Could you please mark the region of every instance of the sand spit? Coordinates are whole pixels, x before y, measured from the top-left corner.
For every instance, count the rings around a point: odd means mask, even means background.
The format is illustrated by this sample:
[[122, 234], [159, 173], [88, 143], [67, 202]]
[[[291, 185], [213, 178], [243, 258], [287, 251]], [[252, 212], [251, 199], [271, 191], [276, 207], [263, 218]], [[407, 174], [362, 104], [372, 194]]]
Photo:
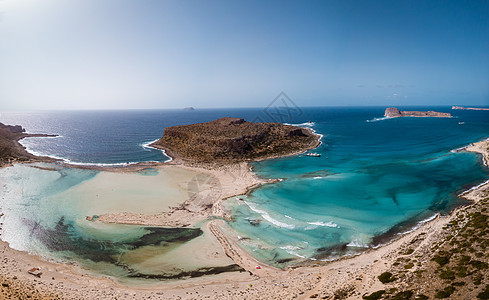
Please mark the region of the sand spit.
[[[11, 249], [6, 243], [0, 242], [1, 259], [0, 298], [25, 299], [30, 295], [30, 299], [210, 299], [361, 299], [363, 295], [384, 290], [384, 296], [389, 297], [399, 292], [410, 291], [413, 295], [424, 294], [432, 296], [435, 292], [429, 285], [422, 286], [415, 281], [418, 272], [423, 266], [431, 266], [431, 260], [438, 250], [433, 250], [433, 245], [446, 246], [445, 238], [452, 233], [449, 225], [456, 219], [463, 224], [466, 209], [476, 209], [479, 203], [486, 203], [489, 192], [489, 185], [485, 184], [461, 196], [476, 202], [475, 204], [457, 209], [448, 217], [438, 217], [417, 229], [382, 247], [370, 250], [360, 255], [331, 262], [285, 270], [269, 267], [259, 262], [240, 248], [222, 220], [213, 220], [204, 225], [205, 230], [211, 233], [210, 237], [221, 246], [223, 253], [248, 272], [234, 272], [177, 281], [170, 281], [135, 287], [120, 285], [106, 278], [95, 278], [73, 265], [49, 263], [29, 254]], [[221, 204], [222, 199], [245, 192], [251, 186], [265, 183], [253, 175], [245, 163], [226, 170], [198, 170], [209, 177], [217, 178], [222, 191], [214, 204], [207, 210], [205, 214], [225, 217]], [[489, 154], [487, 140], [470, 146], [466, 150], [482, 153], [486, 160]], [[385, 271], [393, 272], [399, 279], [391, 283], [383, 284], [377, 277]], [[33, 267], [39, 267], [43, 273], [39, 279], [26, 271]], [[114, 220], [139, 223], [117, 215], [111, 215]], [[156, 218], [147, 224], [155, 225], [162, 221]], [[416, 263], [409, 267], [404, 267], [415, 259]], [[209, 186], [217, 186], [215, 182]], [[184, 168], [195, 168], [178, 166]]]
[[189, 198], [175, 206], [170, 207], [167, 211], [155, 214], [137, 214], [130, 212], [107, 214], [100, 215], [99, 221], [108, 223], [131, 224], [150, 226], [165, 226], [174, 227], [191, 226], [206, 219], [211, 216], [220, 217], [225, 217], [221, 204], [223, 200], [233, 196], [245, 194], [251, 188], [270, 182], [266, 180], [260, 179], [251, 172], [247, 163], [242, 162], [232, 165], [222, 166], [218, 168], [211, 169], [202, 167], [179, 165], [162, 165], [156, 168], [159, 170], [174, 169], [184, 169], [195, 173], [195, 176], [183, 188], [188, 192]]

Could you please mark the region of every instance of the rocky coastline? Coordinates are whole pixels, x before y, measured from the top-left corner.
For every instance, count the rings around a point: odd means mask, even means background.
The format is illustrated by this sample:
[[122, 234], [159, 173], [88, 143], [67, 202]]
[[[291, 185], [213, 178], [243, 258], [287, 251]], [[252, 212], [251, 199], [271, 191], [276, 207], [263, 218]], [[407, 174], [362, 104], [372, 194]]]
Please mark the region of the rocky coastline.
[[240, 118], [224, 117], [211, 122], [169, 127], [165, 128], [163, 137], [149, 146], [165, 150], [165, 152], [173, 158], [189, 164], [197, 163], [202, 164], [227, 165], [247, 161], [258, 160], [299, 153], [316, 147], [320, 144], [319, 140], [320, 136], [313, 133], [310, 129], [276, 123], [252, 123]]
[[484, 108], [470, 107], [454, 106], [452, 106], [452, 110], [468, 110], [485, 111], [489, 111], [489, 108]]
[[385, 112], [384, 116], [387, 117], [391, 118], [400, 117], [441, 117], [448, 118], [452, 117], [450, 113], [437, 112], [433, 111], [401, 111], [398, 109], [394, 107], [390, 107], [385, 110]]
[[18, 125], [6, 125], [0, 122], [0, 167], [7, 165], [11, 165], [15, 163], [24, 162], [32, 162], [36, 161], [51, 162], [57, 161], [55, 159], [47, 157], [42, 157], [36, 156], [26, 151], [26, 149], [19, 142], [21, 139], [29, 137], [55, 137], [58, 135], [42, 134], [28, 134], [22, 126]]

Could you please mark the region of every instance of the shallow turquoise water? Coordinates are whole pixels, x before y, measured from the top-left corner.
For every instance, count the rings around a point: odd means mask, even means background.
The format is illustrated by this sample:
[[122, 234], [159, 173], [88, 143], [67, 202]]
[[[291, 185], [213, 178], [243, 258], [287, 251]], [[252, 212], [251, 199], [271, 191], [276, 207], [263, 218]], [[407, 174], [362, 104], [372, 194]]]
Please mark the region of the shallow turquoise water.
[[465, 203], [456, 196], [462, 191], [487, 179], [488, 169], [481, 164], [481, 155], [463, 152], [457, 153], [452, 150], [487, 137], [489, 130], [487, 115], [464, 115], [449, 119], [427, 118], [406, 118], [375, 120], [374, 110], [324, 109], [323, 113], [317, 110], [313, 125], [303, 124], [324, 135], [322, 145], [317, 149], [309, 151], [321, 154], [320, 158], [301, 155], [253, 163], [253, 170], [264, 178], [283, 178], [281, 182], [258, 189], [242, 200], [233, 198], [226, 204], [236, 218], [228, 224], [240, 234], [242, 245], [256, 256], [270, 263], [279, 265], [290, 264], [291, 260], [312, 259], [329, 260], [340, 255], [351, 254], [388, 242], [394, 235], [410, 230], [419, 222], [434, 216], [437, 212], [446, 213], [456, 206]]
[[[85, 221], [85, 217], [93, 210], [104, 214], [104, 205], [91, 202], [84, 203], [83, 198], [74, 189], [78, 186], [94, 178], [100, 172], [91, 170], [67, 168], [52, 164], [19, 165], [0, 169], [0, 182], [2, 183], [0, 212], [4, 214], [2, 218], [1, 235], [2, 239], [10, 243], [10, 247], [32, 253], [50, 260], [74, 262], [99, 274], [112, 276], [117, 279], [126, 278], [136, 279], [150, 277], [157, 279], [166, 279], [178, 276], [194, 266], [177, 266], [163, 267], [156, 271], [145, 268], [144, 263], [151, 259], [156, 260], [170, 250], [198, 237], [203, 233], [199, 228], [166, 228], [109, 224]], [[147, 169], [139, 176], [153, 176], [156, 171]], [[154, 256], [147, 256], [146, 251], [153, 251]], [[50, 170], [35, 168], [36, 165]]]
[[[152, 160], [163, 161], [168, 158], [160, 151], [144, 147], [145, 143], [161, 136], [164, 127], [206, 121], [226, 116], [301, 124], [310, 120], [314, 130], [323, 135], [321, 147], [311, 151], [322, 155], [318, 158], [301, 155], [253, 163], [253, 170], [262, 177], [284, 179], [278, 183], [262, 187], [240, 200], [234, 198], [224, 203], [234, 214], [234, 221], [228, 223], [241, 238], [240, 244], [259, 259], [281, 266], [307, 260], [325, 260], [354, 253], [386, 242], [396, 234], [407, 231], [438, 212], [446, 213], [463, 202], [456, 197], [460, 192], [488, 179], [488, 169], [481, 164], [480, 156], [472, 153], [450, 151], [489, 137], [489, 112], [455, 111], [442, 107], [429, 109], [451, 112], [455, 118], [404, 118], [381, 120], [385, 108], [306, 108], [283, 119], [268, 120], [262, 109], [206, 110], [185, 113], [180, 111], [88, 112], [2, 113], [2, 122], [25, 125], [30, 132], [56, 133], [62, 136], [54, 139], [27, 139], [25, 144], [33, 151], [80, 163], [115, 164]], [[57, 259], [75, 260], [100, 273], [117, 277], [137, 276], [141, 270], [128, 270], [129, 262], [120, 260], [124, 255], [140, 248], [157, 246], [160, 252], [165, 252], [172, 243], [184, 243], [198, 235], [198, 231], [169, 232], [138, 226], [107, 225], [87, 226], [87, 222], [77, 222], [91, 211], [77, 199], [67, 198], [60, 203], [59, 194], [97, 176], [97, 171], [60, 168], [56, 171], [46, 171], [25, 166], [1, 170], [2, 195], [0, 211], [5, 213], [2, 239], [9, 241], [15, 248]], [[145, 169], [140, 176], [156, 176], [155, 169]], [[143, 238], [145, 245], [134, 243]], [[428, 108], [399, 108], [412, 110]]]

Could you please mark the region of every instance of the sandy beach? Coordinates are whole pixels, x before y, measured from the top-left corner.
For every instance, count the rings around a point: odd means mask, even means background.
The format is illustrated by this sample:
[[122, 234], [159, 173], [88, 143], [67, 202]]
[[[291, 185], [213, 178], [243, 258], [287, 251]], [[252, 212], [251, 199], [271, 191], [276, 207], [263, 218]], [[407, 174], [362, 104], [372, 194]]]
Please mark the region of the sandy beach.
[[[409, 255], [426, 261], [430, 260], [428, 249], [441, 240], [446, 234], [447, 224], [454, 219], [463, 208], [457, 209], [448, 216], [444, 217], [439, 216], [415, 230], [398, 238], [389, 244], [375, 249], [371, 249], [360, 255], [331, 262], [319, 263], [312, 266], [292, 268], [281, 270], [261, 263], [239, 247], [234, 236], [223, 220], [212, 220], [203, 226], [204, 234], [201, 240], [195, 241], [195, 245], [206, 245], [205, 250], [199, 253], [198, 259], [213, 259], [219, 264], [235, 263], [247, 272], [231, 272], [183, 280], [169, 281], [135, 286], [115, 282], [108, 278], [101, 278], [75, 265], [52, 263], [33, 255], [11, 249], [6, 242], [0, 241], [1, 257], [2, 262], [0, 278], [0, 299], [85, 299], [89, 298], [110, 299], [303, 299], [311, 298], [332, 299], [361, 299], [363, 295], [387, 288], [376, 277], [393, 267], [400, 258], [406, 257], [406, 249], [411, 249]], [[256, 177], [245, 163], [225, 168], [211, 170], [203, 168], [174, 165], [157, 166], [157, 168], [179, 168], [196, 173], [199, 189], [193, 190], [194, 194], [188, 197], [181, 197], [178, 203], [172, 203], [167, 206], [177, 205], [186, 209], [163, 209], [156, 214], [120, 212], [102, 215], [100, 221], [117, 223], [174, 226], [182, 225], [178, 220], [189, 217], [187, 224], [194, 224], [211, 216], [226, 217], [221, 206], [223, 199], [246, 193], [250, 189], [267, 182]], [[489, 193], [489, 184], [486, 183], [460, 196], [475, 202], [486, 198]], [[466, 150], [481, 153], [486, 161], [489, 154], [489, 140], [470, 145]], [[28, 274], [26, 270], [37, 266], [43, 273], [40, 278]], [[398, 281], [395, 286], [401, 289], [407, 285]], [[106, 176], [114, 176], [123, 170]], [[203, 201], [210, 198], [213, 202]], [[407, 271], [413, 274], [415, 269]], [[188, 247], [186, 251], [194, 251]]]

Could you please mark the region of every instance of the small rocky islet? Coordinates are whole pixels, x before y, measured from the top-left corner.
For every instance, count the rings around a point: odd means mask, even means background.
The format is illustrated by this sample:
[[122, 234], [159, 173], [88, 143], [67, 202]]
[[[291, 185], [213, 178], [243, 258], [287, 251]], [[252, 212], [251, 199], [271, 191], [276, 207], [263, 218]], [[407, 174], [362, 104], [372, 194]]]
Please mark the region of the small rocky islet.
[[441, 117], [448, 118], [452, 117], [450, 113], [437, 112], [433, 111], [401, 111], [398, 109], [394, 107], [390, 107], [385, 110], [385, 112], [384, 116], [387, 117], [391, 118], [398, 117]]

